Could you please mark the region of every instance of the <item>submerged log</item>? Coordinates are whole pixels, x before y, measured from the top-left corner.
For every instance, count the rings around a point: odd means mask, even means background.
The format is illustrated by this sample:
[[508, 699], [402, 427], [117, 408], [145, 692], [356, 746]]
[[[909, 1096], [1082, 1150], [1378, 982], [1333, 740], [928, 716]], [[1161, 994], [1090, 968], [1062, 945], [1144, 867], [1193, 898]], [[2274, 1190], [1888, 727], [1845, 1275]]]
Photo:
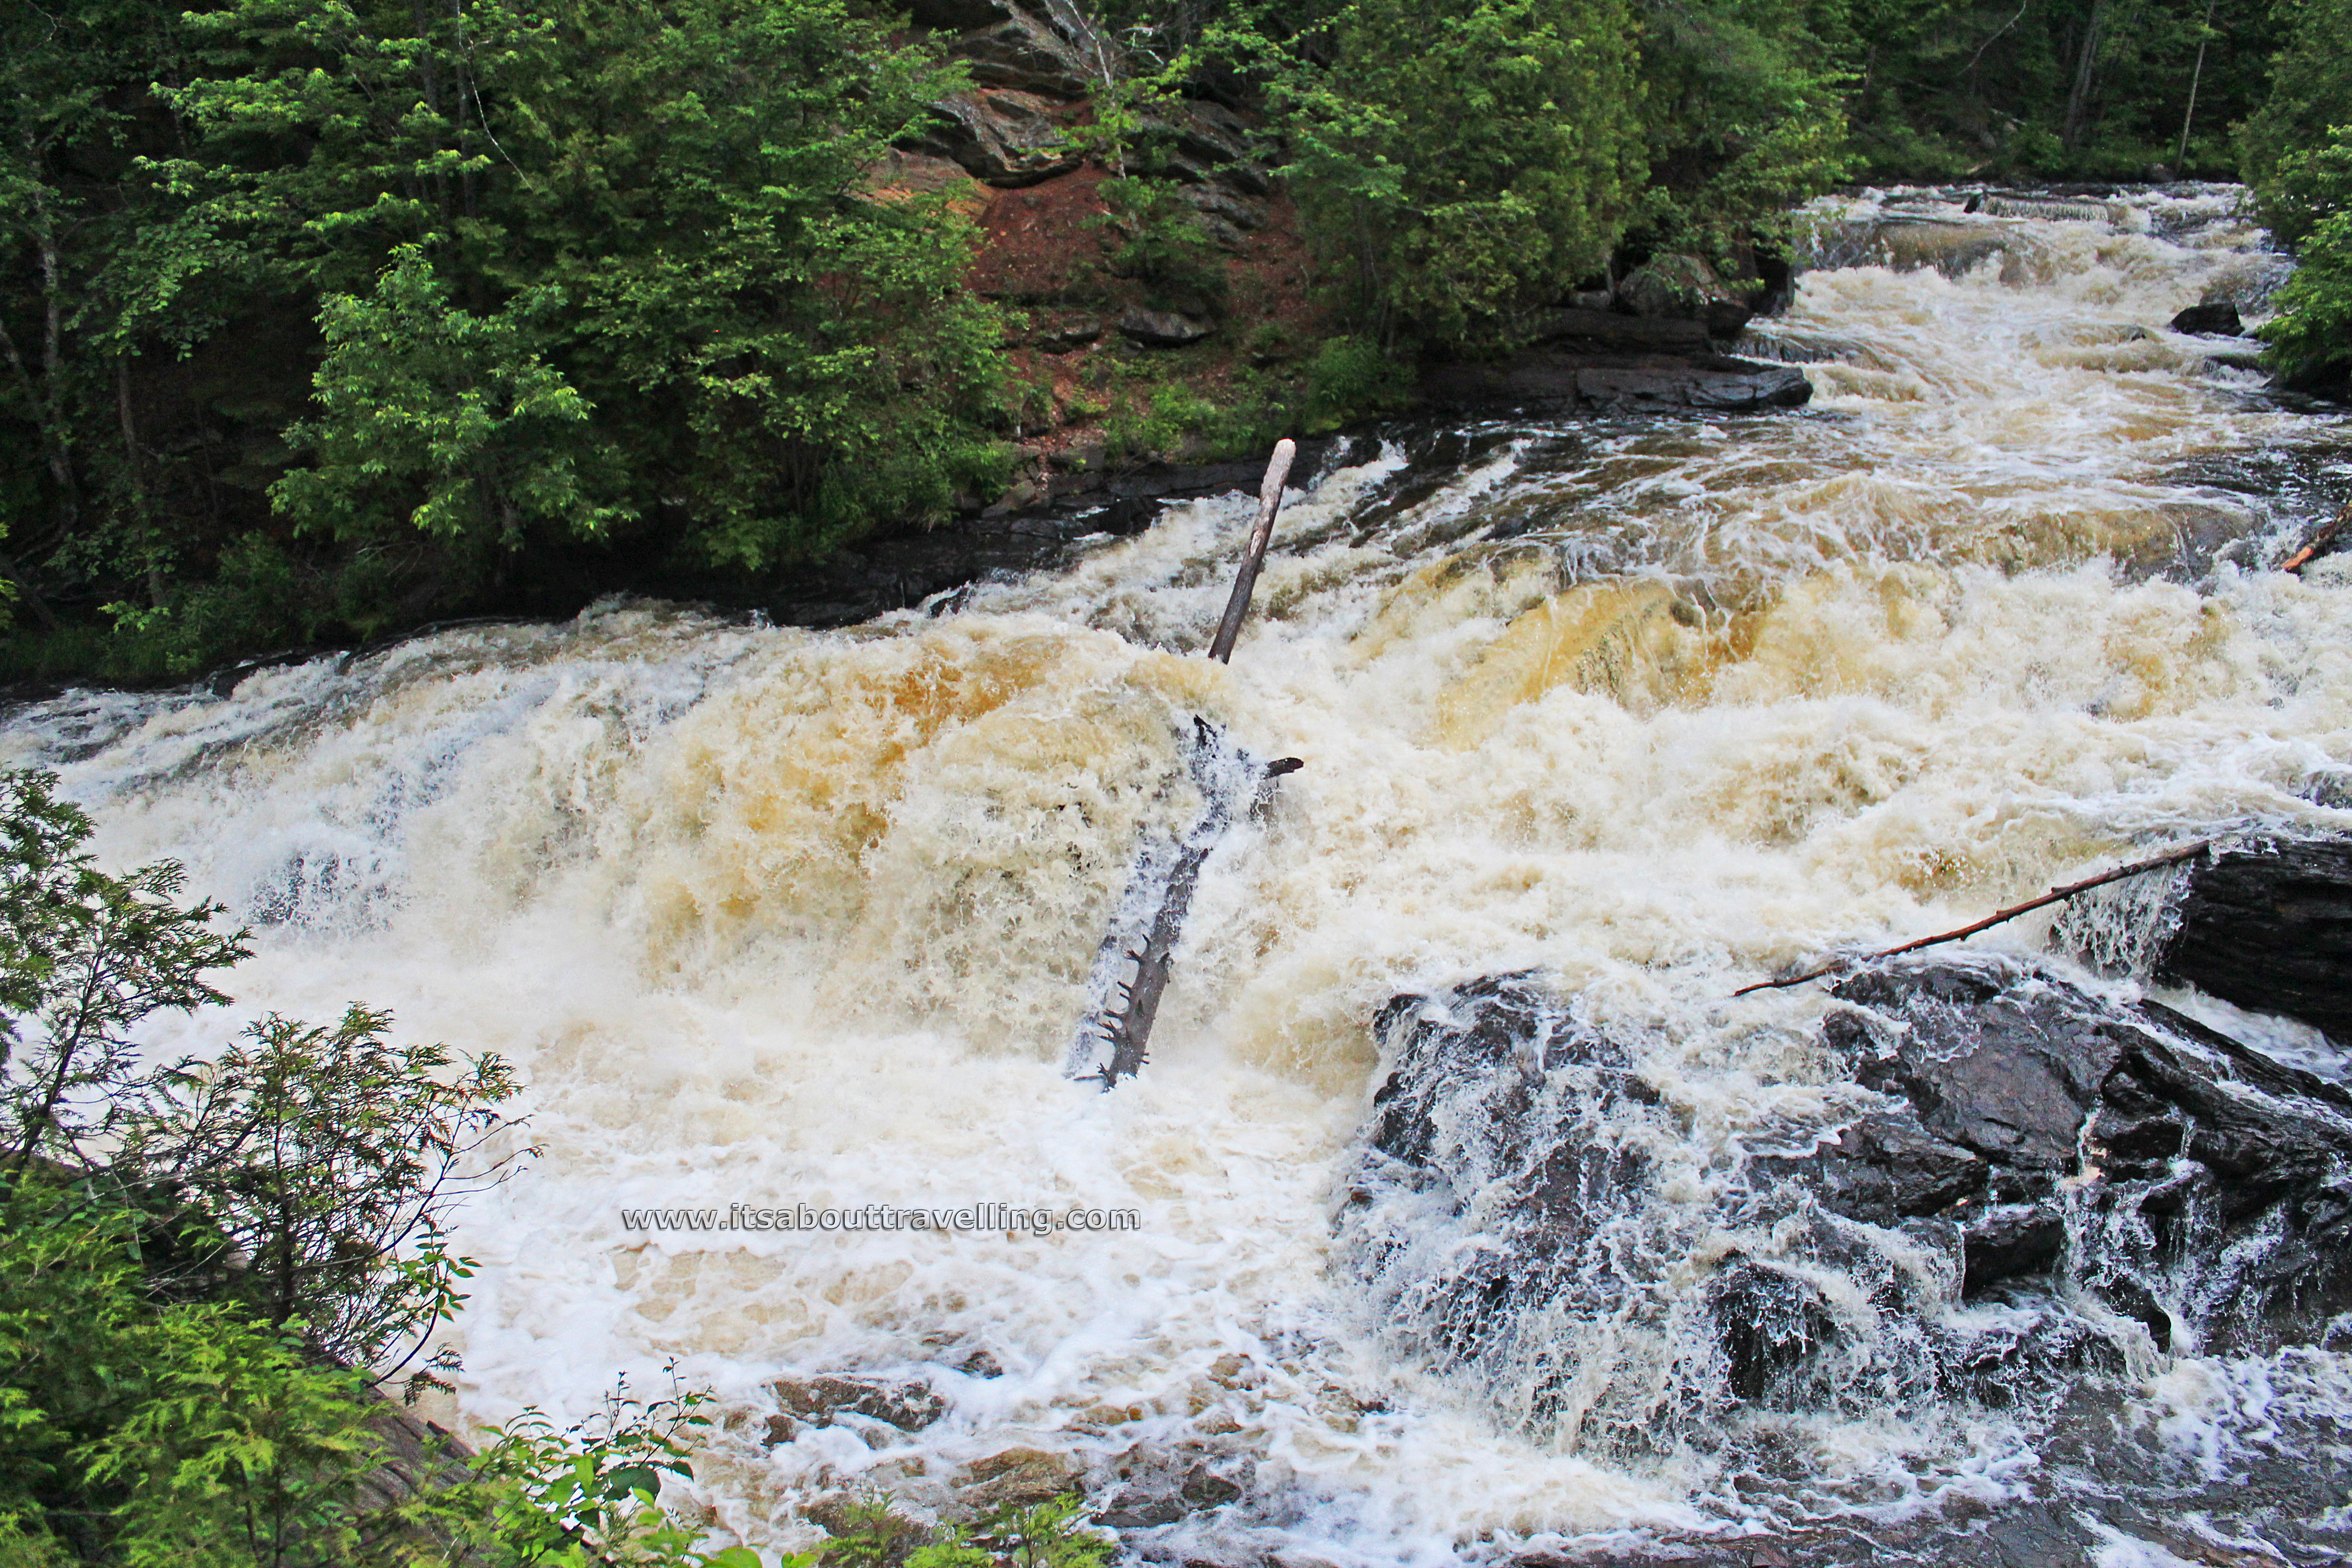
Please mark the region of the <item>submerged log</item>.
[[1097, 955], [1089, 978], [1088, 1005], [1066, 1066], [1066, 1076], [1110, 1087], [1139, 1071], [1147, 1059], [1149, 1038], [1172, 969], [1172, 960], [1203, 865], [1235, 818], [1270, 802], [1272, 781], [1304, 765], [1297, 757], [1262, 762], [1234, 745], [1225, 731], [1196, 716], [1194, 735], [1185, 748], [1185, 763], [1206, 805], [1201, 816], [1181, 839], [1150, 837], [1139, 852], [1124, 895]]

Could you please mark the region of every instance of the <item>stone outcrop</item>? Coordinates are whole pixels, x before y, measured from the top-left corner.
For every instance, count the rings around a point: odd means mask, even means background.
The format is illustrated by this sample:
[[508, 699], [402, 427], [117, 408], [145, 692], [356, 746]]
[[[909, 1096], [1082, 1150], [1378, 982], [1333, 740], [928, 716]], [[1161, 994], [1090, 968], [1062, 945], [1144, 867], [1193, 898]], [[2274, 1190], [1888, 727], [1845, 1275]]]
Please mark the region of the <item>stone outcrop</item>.
[[1472, 406], [1499, 403], [1591, 408], [1684, 408], [1714, 412], [1748, 412], [1801, 406], [1811, 401], [1813, 386], [1798, 367], [1701, 352], [1687, 354], [1589, 352], [1562, 348], [1536, 348], [1497, 363], [1447, 363], [1433, 368], [1422, 378], [1423, 398], [1439, 406]]
[[1606, 408], [1650, 407], [1734, 412], [1803, 406], [1813, 390], [1803, 372], [1790, 363], [1747, 360], [1719, 352], [1717, 344], [1738, 335], [1749, 317], [1744, 305], [1727, 315], [1704, 300], [1684, 301], [1659, 280], [1636, 293], [1656, 308], [1647, 315], [1573, 305], [1543, 310], [1525, 323], [1532, 346], [1498, 363], [1450, 363], [1434, 367], [1423, 377], [1422, 395], [1439, 406], [1508, 403]]
[[2312, 839], [2229, 851], [2189, 872], [2176, 911], [2177, 926], [2156, 960], [2161, 977], [2187, 982], [2244, 1008], [2285, 1014], [2317, 1027], [2337, 1043], [2352, 1049], [2352, 840]]
[[1675, 320], [1701, 323], [1709, 338], [1727, 342], [1737, 337], [1755, 312], [1745, 294], [1729, 288], [1703, 258], [1680, 254], [1657, 257], [1626, 277], [1616, 288], [1616, 303], [1637, 318]]
[[[1664, 1167], [1688, 1149], [1687, 1131], [1632, 1044], [1587, 1028], [1534, 974], [1500, 975], [1391, 1003], [1379, 1023], [1392, 1068], [1377, 1095], [1339, 1225], [1341, 1249], [1381, 1318], [1413, 1352], [1481, 1387], [1505, 1417], [1543, 1430], [1570, 1409], [1588, 1428], [1607, 1413], [1590, 1375], [1594, 1346], [1623, 1333], [1675, 1343], [1679, 1390], [1641, 1394], [1651, 1422], [1739, 1402], [1833, 1409], [1853, 1381], [2005, 1398], [2121, 1362], [2112, 1331], [2071, 1304], [2078, 1289], [2144, 1325], [2158, 1345], [2259, 1348], [2297, 1339], [2352, 1303], [2352, 1092], [2257, 1053], [2158, 1005], [2124, 1006], [2008, 959], [1968, 957], [1879, 968], [1838, 985], [1822, 1043], [1852, 1081], [1827, 1102], [1861, 1108], [1818, 1126], [1779, 1129], [1725, 1152], [1704, 1178]], [[1954, 1307], [1994, 1297], [2009, 1313], [1964, 1317]], [[1618, 1441], [1645, 1436], [1630, 1417]]]
[[1077, 169], [1083, 158], [1068, 141], [1064, 107], [1039, 94], [1013, 88], [994, 88], [955, 95], [932, 106], [933, 120], [911, 142], [912, 150], [950, 159], [974, 177], [999, 188], [1019, 188]]
[[1152, 310], [1140, 305], [1123, 311], [1117, 324], [1120, 333], [1131, 341], [1146, 347], [1175, 347], [1195, 342], [1210, 335], [1214, 329], [1210, 322], [1180, 311]]
[[[931, 121], [907, 143], [910, 150], [951, 159], [975, 177], [998, 188], [1021, 188], [1079, 168], [1084, 157], [1072, 134], [1092, 93], [1126, 74], [1125, 50], [1114, 38], [1066, 0], [1027, 5], [1015, 0], [928, 0], [911, 12], [915, 24], [947, 37], [950, 51], [965, 64], [975, 88], [933, 105]], [[1137, 165], [1200, 191], [1194, 200], [1212, 238], [1224, 243], [1264, 225], [1270, 177], [1252, 157], [1248, 124], [1240, 114], [1219, 104], [1184, 100], [1144, 115], [1131, 135], [1131, 155]]]

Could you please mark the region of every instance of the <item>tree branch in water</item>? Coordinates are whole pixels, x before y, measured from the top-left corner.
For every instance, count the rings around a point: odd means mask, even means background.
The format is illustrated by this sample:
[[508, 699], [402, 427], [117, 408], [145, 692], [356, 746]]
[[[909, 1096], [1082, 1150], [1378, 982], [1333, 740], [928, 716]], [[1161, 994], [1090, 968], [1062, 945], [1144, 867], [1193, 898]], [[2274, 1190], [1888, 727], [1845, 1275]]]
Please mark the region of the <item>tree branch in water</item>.
[[2039, 897], [2004, 910], [1968, 926], [1851, 959], [1842, 959], [1794, 976], [1755, 983], [1733, 992], [1734, 998], [1766, 989], [1789, 988], [1865, 964], [1936, 945], [1961, 940], [2014, 918], [2090, 889], [2148, 871], [2194, 858], [2210, 849], [2214, 840], [2205, 839], [2073, 883], [2058, 887]]
[[2299, 574], [2306, 564], [2332, 544], [2352, 517], [2352, 503], [2347, 503], [2331, 521], [2317, 530], [2301, 548], [2281, 564], [2280, 570], [2291, 574]]

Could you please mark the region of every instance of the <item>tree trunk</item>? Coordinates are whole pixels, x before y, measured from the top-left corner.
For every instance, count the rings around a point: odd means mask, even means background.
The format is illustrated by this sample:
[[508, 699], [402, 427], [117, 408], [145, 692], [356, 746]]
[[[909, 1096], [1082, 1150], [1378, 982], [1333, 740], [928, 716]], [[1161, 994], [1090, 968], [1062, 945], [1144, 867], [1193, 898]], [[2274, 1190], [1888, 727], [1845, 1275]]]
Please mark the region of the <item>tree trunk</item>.
[[2095, 79], [2096, 62], [2103, 36], [2105, 14], [2110, 0], [2094, 0], [2084, 35], [2065, 111], [2062, 140], [2069, 153], [2077, 151], [2087, 130]]

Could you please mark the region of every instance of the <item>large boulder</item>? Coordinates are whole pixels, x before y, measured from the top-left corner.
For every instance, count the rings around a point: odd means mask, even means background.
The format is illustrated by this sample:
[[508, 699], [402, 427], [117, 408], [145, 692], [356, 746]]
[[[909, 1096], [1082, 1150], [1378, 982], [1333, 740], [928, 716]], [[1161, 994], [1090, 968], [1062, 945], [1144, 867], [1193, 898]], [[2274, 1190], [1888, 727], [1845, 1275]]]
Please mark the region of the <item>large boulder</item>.
[[[1536, 974], [1504, 974], [1392, 1001], [1377, 1021], [1388, 1064], [1339, 1215], [1339, 1252], [1401, 1352], [1472, 1383], [1504, 1418], [1552, 1436], [1571, 1428], [1637, 1447], [1742, 1402], [1817, 1409], [1979, 1390], [2003, 1398], [2124, 1360], [2114, 1318], [2081, 1309], [2085, 1293], [2143, 1325], [2159, 1345], [2261, 1346], [2294, 1339], [2352, 1302], [2352, 1093], [2254, 1052], [2167, 1009], [2106, 1001], [2058, 976], [2004, 960], [1970, 957], [1886, 967], [1845, 981], [1822, 1028], [1823, 1053], [1849, 1075], [1819, 1094], [1830, 1116], [1708, 1144], [1643, 1068], [1650, 1045], [1592, 1029]], [[1958, 1310], [1979, 1298], [2004, 1304], [1995, 1314]]]
[[[1827, 1020], [1824, 1037], [1851, 1062], [1856, 1080], [1903, 1100], [1923, 1134], [1983, 1161], [1983, 1184], [1936, 1213], [1962, 1230], [1966, 1293], [1976, 1294], [2011, 1277], [2062, 1269], [2147, 1326], [2158, 1342], [2264, 1342], [2346, 1305], [2346, 1247], [2352, 1242], [2352, 1092], [2266, 1057], [2159, 1005], [2126, 1006], [2098, 999], [2067, 982], [1999, 959], [1948, 959], [1865, 973], [1832, 992], [1851, 1007]], [[1832, 1186], [1815, 1185], [1818, 1201], [1835, 1209], [1845, 1200]]]
[[2243, 325], [2235, 302], [2224, 301], [2193, 305], [2179, 311], [2169, 322], [2169, 330], [2185, 334], [2234, 337], [2243, 334]]
[[2352, 1049], [2352, 840], [2322, 838], [2277, 842], [2228, 850], [2188, 873], [2176, 907], [2177, 927], [2156, 960], [2159, 975], [2189, 983], [2242, 1007], [2288, 1015], [2319, 1028], [2339, 1045]]

